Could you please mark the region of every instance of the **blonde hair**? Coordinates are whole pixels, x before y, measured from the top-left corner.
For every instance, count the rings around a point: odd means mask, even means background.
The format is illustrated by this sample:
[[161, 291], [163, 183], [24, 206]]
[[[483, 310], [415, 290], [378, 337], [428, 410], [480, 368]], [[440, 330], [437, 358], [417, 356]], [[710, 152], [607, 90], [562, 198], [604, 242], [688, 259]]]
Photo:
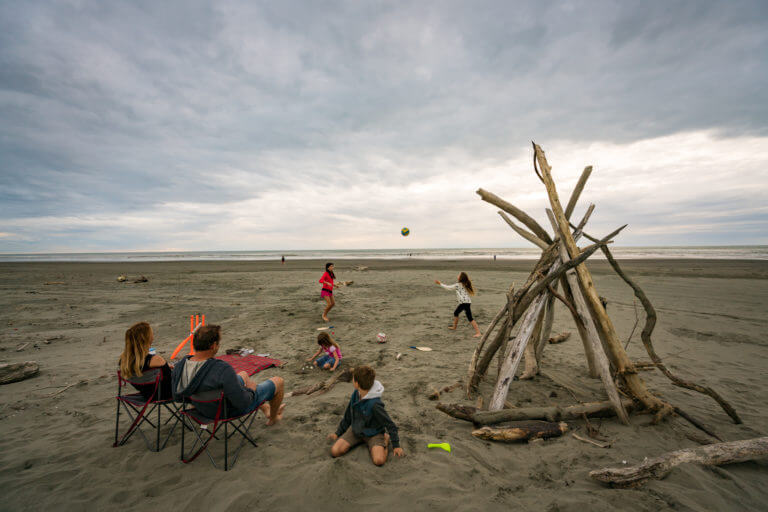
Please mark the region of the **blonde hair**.
[[318, 334], [317, 344], [323, 347], [333, 346], [338, 349], [340, 349], [340, 347], [327, 332], [322, 332]]
[[152, 340], [152, 331], [150, 325], [146, 322], [139, 322], [130, 327], [125, 334], [125, 346], [119, 360], [119, 366], [122, 377], [127, 378], [142, 375], [142, 368], [150, 347]]
[[459, 276], [459, 281], [465, 288], [470, 296], [475, 296], [475, 290], [468, 276], [465, 272], [461, 272]]

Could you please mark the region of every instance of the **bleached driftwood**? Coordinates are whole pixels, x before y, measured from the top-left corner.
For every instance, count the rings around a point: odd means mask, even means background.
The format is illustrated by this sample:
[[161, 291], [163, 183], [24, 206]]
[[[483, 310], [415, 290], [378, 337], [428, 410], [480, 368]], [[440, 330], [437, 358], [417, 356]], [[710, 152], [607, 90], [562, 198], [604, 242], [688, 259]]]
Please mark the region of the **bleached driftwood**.
[[516, 225], [504, 212], [500, 211], [498, 213], [507, 224], [522, 237], [536, 245], [543, 250], [547, 249], [548, 244], [533, 234]]
[[571, 195], [568, 203], [564, 212], [567, 219], [570, 219], [580, 196], [592, 171], [592, 166], [587, 166], [583, 171]]
[[485, 426], [472, 432], [473, 436], [481, 439], [502, 442], [515, 442], [526, 441], [532, 439], [545, 439], [560, 436], [568, 430], [568, 425], [564, 422], [555, 422], [535, 421], [525, 421], [512, 423], [503, 427], [491, 427]]
[[[586, 403], [565, 407], [555, 406], [505, 409], [494, 411], [481, 411], [473, 407], [460, 404], [437, 403], [437, 409], [453, 417], [481, 425], [491, 425], [510, 421], [537, 420], [558, 421], [572, 419], [578, 419], [585, 415], [589, 417], [608, 417], [615, 416], [615, 411], [612, 404], [608, 401]], [[622, 406], [628, 411], [633, 408], [633, 400], [623, 399]]]
[[34, 376], [39, 373], [39, 366], [37, 362], [33, 361], [26, 361], [28, 362], [16, 363], [0, 363], [0, 385], [20, 381]]
[[515, 217], [533, 232], [533, 234], [546, 243], [551, 244], [552, 240], [547, 232], [531, 217], [523, 211], [492, 193], [480, 188], [475, 192], [485, 201], [494, 205]]
[[650, 479], [664, 479], [674, 467], [684, 463], [698, 463], [708, 466], [716, 466], [764, 458], [768, 457], [768, 437], [760, 437], [751, 439], [720, 443], [669, 452], [644, 461], [639, 465], [616, 468], [606, 468], [590, 471], [589, 476], [598, 481], [616, 487], [631, 487], [639, 485]]
[[494, 391], [489, 403], [489, 410], [497, 410], [502, 409], [511, 383], [523, 354], [524, 349], [534, 333], [535, 328], [541, 312], [547, 299], [547, 294], [541, 294], [528, 309], [522, 321], [520, 330], [509, 347], [502, 366], [499, 373], [499, 377], [495, 386]]
[[[617, 371], [631, 395], [641, 401], [647, 409], [658, 412], [657, 419], [671, 413], [673, 409], [671, 405], [663, 401], [649, 391], [636, 372], [618, 337], [617, 333], [600, 300], [592, 280], [591, 274], [584, 264], [580, 264], [575, 267], [580, 287], [585, 296], [585, 300], [588, 305], [596, 324], [598, 331], [612, 355], [611, 359], [616, 362]], [[576, 244], [571, 233], [570, 226], [561, 205], [554, 181], [551, 174], [551, 168], [547, 162], [543, 150], [534, 143], [535, 160], [538, 164], [550, 201], [551, 206], [558, 225], [560, 238], [566, 248], [571, 259], [578, 257], [581, 251]]]
[[602, 448], [609, 448], [612, 443], [599, 441], [587, 438], [580, 436], [575, 433], [572, 433], [572, 437], [580, 441]]

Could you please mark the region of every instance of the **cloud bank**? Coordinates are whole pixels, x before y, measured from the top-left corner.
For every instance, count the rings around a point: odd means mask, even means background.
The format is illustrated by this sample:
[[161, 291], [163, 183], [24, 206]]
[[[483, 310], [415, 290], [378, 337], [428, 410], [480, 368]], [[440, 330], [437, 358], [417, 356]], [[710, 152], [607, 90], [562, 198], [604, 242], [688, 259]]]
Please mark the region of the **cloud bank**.
[[[544, 222], [545, 194], [531, 168], [530, 139], [546, 149], [563, 195], [568, 193], [585, 164], [596, 167], [582, 200], [598, 204], [590, 229], [599, 233], [630, 222], [619, 242], [626, 245], [768, 244], [768, 122], [768, 10], [763, 2], [653, 2], [635, 6], [621, 2], [492, 2], [358, 3], [182, 2], [110, 3], [73, 1], [0, 4], [0, 251], [195, 250], [524, 246], [473, 190], [481, 186], [507, 198]], [[402, 240], [398, 229], [409, 225], [412, 236]]]

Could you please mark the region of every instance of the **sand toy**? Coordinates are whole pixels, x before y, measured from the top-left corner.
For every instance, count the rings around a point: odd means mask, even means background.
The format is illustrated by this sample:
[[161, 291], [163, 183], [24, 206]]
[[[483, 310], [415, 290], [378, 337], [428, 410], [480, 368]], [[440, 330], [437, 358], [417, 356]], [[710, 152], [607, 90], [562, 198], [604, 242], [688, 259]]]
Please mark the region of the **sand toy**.
[[447, 452], [451, 453], [451, 447], [449, 443], [431, 443], [426, 446], [429, 448], [438, 448], [442, 449]]

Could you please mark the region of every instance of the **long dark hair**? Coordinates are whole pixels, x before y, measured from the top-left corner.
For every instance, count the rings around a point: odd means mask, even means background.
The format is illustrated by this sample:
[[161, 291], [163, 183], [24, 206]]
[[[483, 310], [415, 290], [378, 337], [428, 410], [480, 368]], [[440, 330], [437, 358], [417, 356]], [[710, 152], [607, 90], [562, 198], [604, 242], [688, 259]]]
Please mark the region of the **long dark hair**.
[[475, 291], [471, 282], [468, 276], [465, 272], [461, 272], [459, 276], [459, 281], [466, 289], [470, 296], [475, 296]]
[[331, 276], [331, 278], [335, 279], [335, 275], [334, 272], [329, 270], [329, 267], [333, 265], [332, 261], [328, 263], [326, 263], [325, 268], [326, 272]]
[[328, 348], [332, 346], [338, 349], [340, 348], [333, 338], [326, 332], [322, 332], [318, 334], [317, 342], [320, 346], [324, 348]]

